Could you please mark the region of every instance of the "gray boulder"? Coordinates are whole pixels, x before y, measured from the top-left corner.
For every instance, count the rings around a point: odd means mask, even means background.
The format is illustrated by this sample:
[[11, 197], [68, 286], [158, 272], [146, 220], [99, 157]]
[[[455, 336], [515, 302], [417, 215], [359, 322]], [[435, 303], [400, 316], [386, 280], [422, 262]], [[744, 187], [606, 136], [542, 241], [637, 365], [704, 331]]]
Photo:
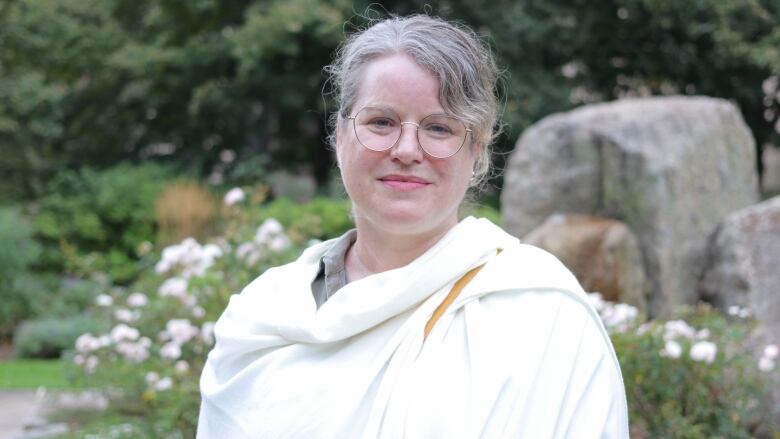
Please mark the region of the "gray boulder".
[[765, 194], [776, 194], [780, 193], [780, 147], [764, 146], [762, 154], [763, 173], [762, 178], [762, 189]]
[[702, 298], [725, 310], [734, 305], [750, 309], [759, 323], [757, 330], [759, 338], [767, 343], [780, 343], [780, 195], [771, 199], [731, 214], [719, 225], [709, 244], [705, 267], [699, 289]]
[[754, 140], [738, 109], [728, 101], [704, 97], [657, 97], [641, 99], [629, 99], [587, 106], [568, 112], [549, 116], [526, 130], [519, 140], [507, 164], [502, 200], [502, 215], [505, 228], [517, 236], [523, 236], [554, 213], [580, 213], [612, 218], [625, 222], [639, 239], [647, 278], [645, 288], [651, 315], [669, 315], [677, 305], [692, 303], [697, 299], [697, 283], [702, 270], [707, 238], [721, 219], [731, 212], [754, 203], [758, 198], [758, 181]]

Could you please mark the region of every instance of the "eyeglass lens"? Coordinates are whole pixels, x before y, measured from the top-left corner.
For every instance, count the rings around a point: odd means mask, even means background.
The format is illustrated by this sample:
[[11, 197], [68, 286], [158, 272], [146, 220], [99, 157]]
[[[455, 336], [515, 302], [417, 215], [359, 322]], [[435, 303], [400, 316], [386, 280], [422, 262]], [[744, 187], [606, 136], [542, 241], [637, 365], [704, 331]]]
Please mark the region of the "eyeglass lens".
[[[420, 121], [417, 131], [418, 142], [425, 152], [436, 158], [447, 158], [457, 153], [464, 143], [467, 132], [465, 125], [456, 118], [448, 115], [432, 114]], [[393, 111], [388, 109], [371, 107], [365, 107], [354, 117], [355, 131], [358, 141], [366, 148], [377, 151], [382, 151], [393, 147], [399, 139], [402, 133], [402, 124], [398, 115]]]

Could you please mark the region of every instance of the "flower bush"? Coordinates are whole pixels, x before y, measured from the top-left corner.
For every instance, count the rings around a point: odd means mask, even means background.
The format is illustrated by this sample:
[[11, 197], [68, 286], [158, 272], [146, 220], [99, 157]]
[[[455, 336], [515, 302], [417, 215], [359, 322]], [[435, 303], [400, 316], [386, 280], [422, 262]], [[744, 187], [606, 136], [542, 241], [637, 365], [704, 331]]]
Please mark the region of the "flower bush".
[[778, 384], [778, 375], [773, 362], [777, 355], [777, 346], [770, 345], [763, 349], [763, 354], [757, 358], [750, 343], [750, 332], [753, 325], [748, 312], [740, 310], [727, 317], [706, 305], [684, 310], [678, 319], [649, 321], [644, 321], [636, 310], [627, 305], [604, 302], [598, 294], [592, 294], [591, 298], [609, 331], [620, 362], [628, 401], [632, 437], [664, 437], [687, 438], [718, 437], [737, 438], [770, 437], [778, 432], [777, 426], [773, 425], [769, 389]]
[[97, 296], [91, 311], [108, 324], [109, 330], [82, 334], [76, 341], [70, 357], [83, 384], [105, 389], [112, 403], [113, 416], [117, 413], [130, 419], [126, 437], [121, 435], [123, 430], [111, 430], [120, 437], [194, 438], [200, 399], [198, 380], [208, 352], [214, 343], [213, 324], [227, 304], [230, 295], [237, 293], [256, 276], [269, 267], [288, 262], [298, 254], [305, 243], [291, 239], [276, 219], [266, 219], [257, 228], [244, 224], [233, 224], [224, 236], [210, 243], [202, 244], [191, 238], [163, 249], [153, 268], [130, 287], [115, 287]]

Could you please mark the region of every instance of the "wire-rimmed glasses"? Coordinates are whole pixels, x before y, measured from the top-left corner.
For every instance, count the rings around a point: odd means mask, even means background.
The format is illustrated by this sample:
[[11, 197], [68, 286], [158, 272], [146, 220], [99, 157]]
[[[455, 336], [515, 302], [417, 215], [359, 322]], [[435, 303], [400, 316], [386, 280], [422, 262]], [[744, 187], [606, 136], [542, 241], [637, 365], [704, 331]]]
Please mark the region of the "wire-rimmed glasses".
[[395, 146], [401, 137], [403, 125], [412, 125], [416, 127], [417, 140], [423, 151], [434, 158], [443, 159], [451, 157], [457, 153], [465, 143], [466, 137], [472, 130], [467, 128], [465, 124], [457, 118], [446, 114], [431, 114], [422, 119], [419, 124], [412, 122], [402, 122], [397, 114], [391, 109], [379, 107], [365, 107], [354, 115], [346, 118], [353, 121], [354, 132], [359, 143], [368, 149], [375, 151], [385, 151]]

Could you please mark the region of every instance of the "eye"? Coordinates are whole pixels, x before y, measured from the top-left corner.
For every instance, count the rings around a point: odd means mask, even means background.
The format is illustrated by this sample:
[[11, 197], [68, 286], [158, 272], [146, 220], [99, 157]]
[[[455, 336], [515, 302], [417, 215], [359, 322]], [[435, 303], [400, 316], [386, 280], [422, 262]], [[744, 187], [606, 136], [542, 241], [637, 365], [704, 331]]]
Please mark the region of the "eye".
[[452, 128], [445, 124], [439, 123], [433, 123], [429, 124], [426, 124], [424, 128], [426, 132], [439, 137], [452, 135], [454, 131]]
[[391, 128], [395, 126], [395, 122], [393, 119], [386, 117], [375, 117], [367, 121], [367, 125], [377, 129], [386, 129]]

